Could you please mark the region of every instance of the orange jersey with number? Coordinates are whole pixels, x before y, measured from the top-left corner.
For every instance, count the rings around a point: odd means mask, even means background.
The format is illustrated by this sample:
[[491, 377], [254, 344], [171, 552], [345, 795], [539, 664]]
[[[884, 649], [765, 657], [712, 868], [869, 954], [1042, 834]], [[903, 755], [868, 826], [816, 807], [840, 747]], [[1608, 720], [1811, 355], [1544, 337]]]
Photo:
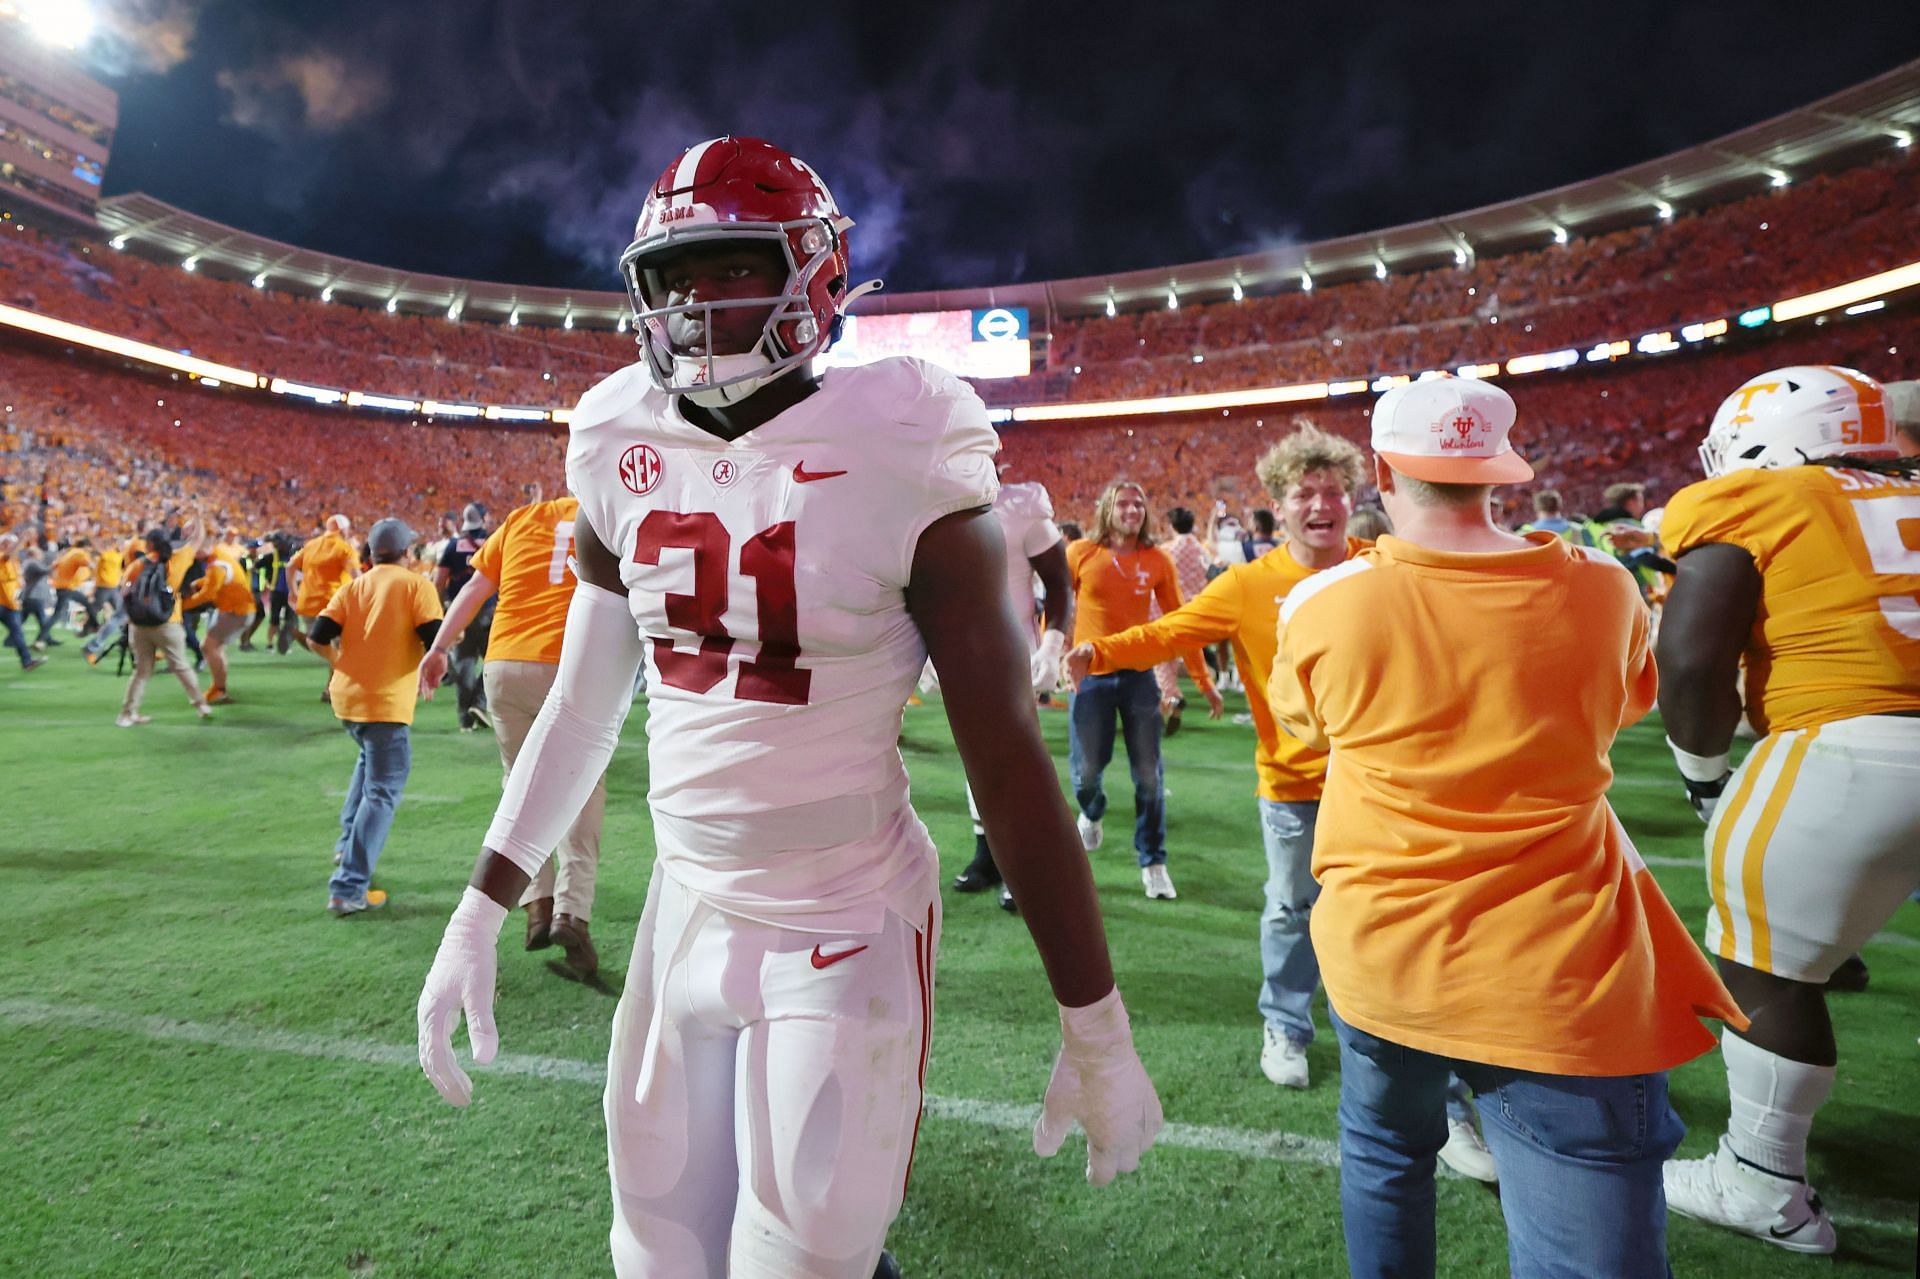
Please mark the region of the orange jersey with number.
[[564, 628], [576, 580], [567, 563], [573, 547], [573, 527], [579, 508], [579, 500], [571, 496], [516, 508], [471, 557], [471, 567], [496, 583], [498, 597], [486, 652], [487, 661], [511, 660], [558, 664]]
[[1670, 501], [1661, 530], [1662, 541], [1674, 557], [1706, 543], [1732, 544], [1748, 552], [1762, 577], [1762, 595], [1745, 653], [1748, 713], [1761, 733], [1796, 730], [1859, 716], [1920, 710], [1920, 479], [1817, 465], [1788, 468], [1738, 471], [1686, 487]]

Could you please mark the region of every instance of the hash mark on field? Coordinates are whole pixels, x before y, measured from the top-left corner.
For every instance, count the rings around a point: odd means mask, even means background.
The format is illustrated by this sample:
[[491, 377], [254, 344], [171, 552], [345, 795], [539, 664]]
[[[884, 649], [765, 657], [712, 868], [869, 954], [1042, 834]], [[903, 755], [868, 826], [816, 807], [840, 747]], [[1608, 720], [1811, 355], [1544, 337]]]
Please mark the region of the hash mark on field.
[[[464, 801], [465, 796], [449, 795], [419, 794], [404, 791], [399, 802], [404, 803], [439, 804], [459, 803]], [[344, 800], [348, 791], [344, 789], [325, 789], [322, 794], [327, 798], [337, 800]]]
[[[57, 1005], [22, 999], [0, 999], [0, 1021], [18, 1027], [69, 1026], [160, 1041], [194, 1043], [233, 1051], [279, 1053], [310, 1058], [419, 1069], [415, 1049], [380, 1042], [219, 1023], [202, 1023], [81, 1006]], [[1155, 1145], [1334, 1168], [1341, 1162], [1336, 1142], [1288, 1132], [1167, 1123]], [[1032, 1132], [1039, 1106], [927, 1094], [924, 1107], [932, 1117], [1024, 1134]], [[501, 1053], [489, 1066], [477, 1067], [463, 1055], [463, 1064], [481, 1075], [497, 1073], [603, 1087], [606, 1073], [601, 1063], [526, 1054]], [[1860, 1211], [1832, 1214], [1835, 1221], [1848, 1226], [1907, 1233], [1914, 1205], [1897, 1200], [1848, 1200]], [[1459, 1177], [1443, 1166], [1436, 1171], [1447, 1179]]]

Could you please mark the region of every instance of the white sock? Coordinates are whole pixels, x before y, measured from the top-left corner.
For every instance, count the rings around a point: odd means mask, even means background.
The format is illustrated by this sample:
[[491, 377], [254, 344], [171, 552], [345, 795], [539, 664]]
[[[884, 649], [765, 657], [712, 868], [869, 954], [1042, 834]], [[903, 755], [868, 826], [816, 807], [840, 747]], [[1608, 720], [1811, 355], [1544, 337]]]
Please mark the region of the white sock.
[[1722, 1035], [1721, 1045], [1728, 1072], [1731, 1107], [1728, 1134], [1730, 1148], [1742, 1161], [1777, 1176], [1805, 1180], [1807, 1140], [1815, 1113], [1828, 1097], [1834, 1084], [1837, 1069], [1806, 1064], [1778, 1056], [1728, 1031]]

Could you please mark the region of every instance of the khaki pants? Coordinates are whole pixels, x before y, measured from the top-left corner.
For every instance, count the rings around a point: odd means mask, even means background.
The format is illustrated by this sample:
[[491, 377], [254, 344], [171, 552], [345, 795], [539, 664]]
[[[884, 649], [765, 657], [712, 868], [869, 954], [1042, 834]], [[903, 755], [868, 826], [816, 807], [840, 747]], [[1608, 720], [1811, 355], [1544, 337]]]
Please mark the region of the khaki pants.
[[[577, 819], [524, 893], [520, 904], [548, 897], [555, 898], [555, 914], [567, 914], [583, 921], [591, 919], [605, 801], [604, 777], [599, 779]], [[505, 772], [510, 773], [515, 759], [541, 709], [557, 673], [558, 665], [523, 661], [487, 661], [484, 668], [485, 692]]]
[[156, 657], [164, 657], [168, 667], [186, 690], [190, 702], [197, 710], [204, 706], [200, 688], [186, 651], [184, 626], [176, 621], [157, 626], [137, 625], [129, 627], [129, 646], [134, 659], [134, 672], [129, 681], [123, 702], [122, 715], [137, 715], [148, 683], [153, 673]]

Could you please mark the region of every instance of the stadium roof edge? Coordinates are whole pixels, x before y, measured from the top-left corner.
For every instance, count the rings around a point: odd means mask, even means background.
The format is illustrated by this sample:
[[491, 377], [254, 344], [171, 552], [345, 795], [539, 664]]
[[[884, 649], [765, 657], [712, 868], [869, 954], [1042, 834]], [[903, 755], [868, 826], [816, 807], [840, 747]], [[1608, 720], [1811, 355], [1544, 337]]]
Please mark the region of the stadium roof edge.
[[[1463, 254], [1513, 252], [1552, 243], [1556, 233], [1606, 229], [1659, 217], [1663, 208], [1693, 208], [1750, 193], [1806, 172], [1864, 158], [1870, 147], [1920, 133], [1920, 58], [1828, 97], [1711, 141], [1604, 175], [1483, 207], [1389, 228], [1234, 257], [1077, 278], [937, 291], [870, 295], [856, 304], [855, 313], [891, 313], [1024, 306], [1050, 319], [1100, 313], [1111, 302], [1121, 310], [1164, 305], [1170, 291], [1194, 301], [1226, 299], [1237, 284], [1250, 293], [1297, 287], [1303, 276], [1333, 281], [1385, 269], [1426, 269]], [[536, 287], [415, 273], [304, 249], [203, 218], [140, 192], [102, 200], [96, 215], [100, 231], [110, 239], [126, 236], [145, 249], [222, 266], [233, 273], [347, 295], [343, 300], [542, 324], [612, 328], [630, 314], [624, 293]]]

